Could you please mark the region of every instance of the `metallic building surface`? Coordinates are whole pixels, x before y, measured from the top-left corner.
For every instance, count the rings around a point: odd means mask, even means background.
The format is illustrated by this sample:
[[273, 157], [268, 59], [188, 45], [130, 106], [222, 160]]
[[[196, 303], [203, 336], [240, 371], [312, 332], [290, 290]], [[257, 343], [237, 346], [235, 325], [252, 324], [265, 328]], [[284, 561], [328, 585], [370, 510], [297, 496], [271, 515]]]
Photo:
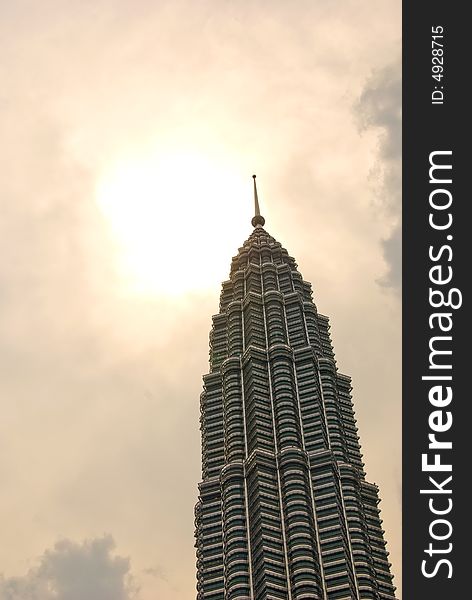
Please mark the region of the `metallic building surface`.
[[197, 600], [322, 600], [395, 599], [379, 512], [378, 487], [366, 481], [351, 397], [351, 379], [337, 370], [329, 332], [328, 318], [318, 313], [312, 298], [311, 285], [303, 280], [291, 255], [263, 229], [264, 221], [257, 213], [253, 232], [231, 263], [230, 279], [222, 284], [219, 313], [214, 316], [210, 337], [210, 372], [204, 376], [204, 390], [201, 396], [202, 478], [195, 510], [197, 561]]

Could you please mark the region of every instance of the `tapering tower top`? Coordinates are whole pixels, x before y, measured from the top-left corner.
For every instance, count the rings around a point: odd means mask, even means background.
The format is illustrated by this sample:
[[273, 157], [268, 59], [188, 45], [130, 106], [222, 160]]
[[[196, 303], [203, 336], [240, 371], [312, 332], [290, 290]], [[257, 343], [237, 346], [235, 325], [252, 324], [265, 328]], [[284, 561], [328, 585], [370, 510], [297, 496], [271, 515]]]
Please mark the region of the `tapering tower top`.
[[256, 175], [253, 175], [254, 194], [255, 214], [251, 221], [253, 227], [259, 226], [263, 226], [265, 224], [265, 220], [263, 216], [261, 216], [258, 198], [256, 180]]

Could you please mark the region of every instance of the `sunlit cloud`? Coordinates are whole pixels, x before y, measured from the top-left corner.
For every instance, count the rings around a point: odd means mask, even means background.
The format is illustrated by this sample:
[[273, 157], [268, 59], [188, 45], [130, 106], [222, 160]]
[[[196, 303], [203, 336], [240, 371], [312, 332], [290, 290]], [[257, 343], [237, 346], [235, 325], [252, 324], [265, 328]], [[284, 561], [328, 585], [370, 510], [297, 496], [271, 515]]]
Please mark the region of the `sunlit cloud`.
[[137, 292], [176, 295], [189, 291], [212, 289], [228, 274], [229, 258], [241, 242], [241, 236], [247, 227], [248, 217], [251, 213], [250, 194], [250, 174], [243, 174], [223, 162], [222, 158], [196, 151], [168, 151], [163, 150], [140, 157], [127, 157], [110, 168], [98, 181], [96, 192], [97, 204], [109, 223], [117, 242], [121, 272], [129, 287]]

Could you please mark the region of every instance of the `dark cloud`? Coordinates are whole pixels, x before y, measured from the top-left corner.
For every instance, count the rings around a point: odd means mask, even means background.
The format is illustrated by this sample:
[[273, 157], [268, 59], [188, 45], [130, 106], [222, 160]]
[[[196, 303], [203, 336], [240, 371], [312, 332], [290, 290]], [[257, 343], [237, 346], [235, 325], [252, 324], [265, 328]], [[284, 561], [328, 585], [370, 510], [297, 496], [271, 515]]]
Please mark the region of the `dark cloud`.
[[0, 600], [130, 600], [137, 597], [138, 589], [134, 586], [130, 573], [130, 559], [113, 555], [115, 544], [110, 536], [85, 541], [79, 544], [70, 540], [64, 540], [57, 542], [52, 550], [48, 550], [40, 557], [38, 566], [30, 570], [25, 576], [5, 578], [0, 576]]
[[382, 241], [384, 256], [389, 266], [389, 270], [387, 274], [384, 278], [379, 280], [379, 284], [391, 287], [399, 291], [402, 285], [402, 271], [401, 267], [402, 247], [402, 237], [401, 222], [399, 221], [388, 238]]
[[397, 291], [401, 288], [401, 191], [402, 175], [401, 152], [401, 61], [399, 59], [374, 73], [367, 82], [354, 109], [361, 130], [375, 129], [379, 131], [378, 154], [378, 162], [371, 174], [377, 179], [376, 192], [377, 202], [381, 210], [386, 212], [392, 221], [392, 228], [388, 237], [382, 241], [384, 257], [388, 265], [388, 273], [378, 282]]

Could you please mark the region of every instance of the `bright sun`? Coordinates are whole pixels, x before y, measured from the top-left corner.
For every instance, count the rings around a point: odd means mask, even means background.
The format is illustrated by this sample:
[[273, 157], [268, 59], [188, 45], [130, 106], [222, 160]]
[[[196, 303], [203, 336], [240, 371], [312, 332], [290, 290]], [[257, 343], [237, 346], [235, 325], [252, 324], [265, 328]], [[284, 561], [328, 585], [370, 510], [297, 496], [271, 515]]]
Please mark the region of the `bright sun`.
[[190, 152], [178, 152], [171, 154], [150, 154], [145, 157], [124, 160], [105, 173], [97, 184], [96, 199], [100, 209], [109, 223], [118, 243], [120, 270], [128, 286], [134, 291], [140, 293], [176, 295], [192, 290], [212, 289], [227, 277], [231, 258], [250, 231], [251, 205], [251, 178], [227, 167], [219, 158]]

